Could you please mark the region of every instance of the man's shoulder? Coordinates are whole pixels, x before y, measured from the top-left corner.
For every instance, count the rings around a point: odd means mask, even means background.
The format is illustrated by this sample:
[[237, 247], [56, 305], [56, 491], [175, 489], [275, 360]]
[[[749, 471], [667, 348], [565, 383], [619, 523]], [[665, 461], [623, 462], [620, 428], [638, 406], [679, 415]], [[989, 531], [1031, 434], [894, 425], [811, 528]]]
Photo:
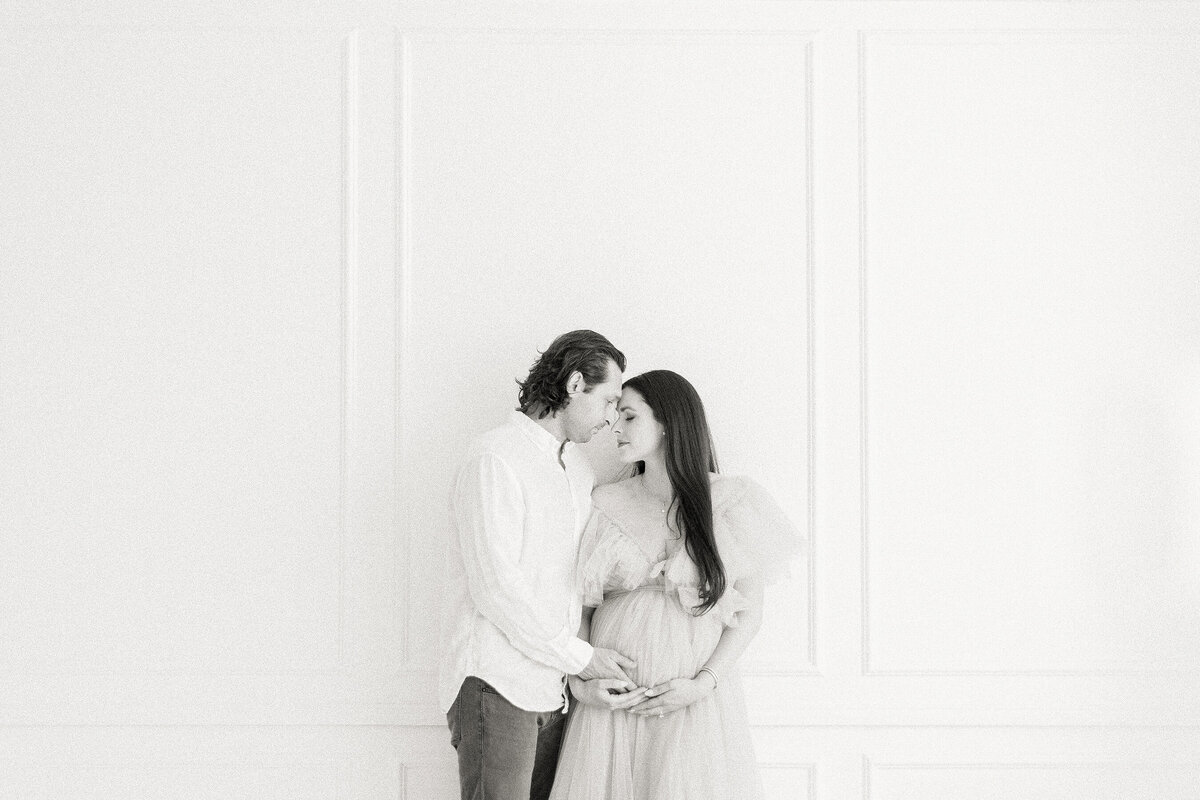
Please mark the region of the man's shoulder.
[[496, 457], [506, 461], [519, 460], [526, 455], [530, 447], [530, 442], [520, 429], [510, 422], [505, 422], [474, 437], [468, 444], [465, 455], [465, 460], [470, 461], [488, 457]]

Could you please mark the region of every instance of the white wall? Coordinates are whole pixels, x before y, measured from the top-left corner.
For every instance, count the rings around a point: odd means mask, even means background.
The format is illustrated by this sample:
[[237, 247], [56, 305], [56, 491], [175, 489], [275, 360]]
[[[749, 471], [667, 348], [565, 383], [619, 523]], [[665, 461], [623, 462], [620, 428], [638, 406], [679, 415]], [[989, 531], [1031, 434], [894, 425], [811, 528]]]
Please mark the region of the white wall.
[[[0, 797], [452, 798], [454, 755], [431, 693], [447, 483], [461, 447], [515, 404], [514, 380], [558, 332], [592, 326], [628, 352], [631, 373], [664, 366], [692, 378], [707, 403], [725, 471], [751, 474], [770, 487], [813, 540], [809, 559], [769, 595], [768, 621], [744, 662], [763, 775], [772, 798], [1200, 798], [1200, 195], [1200, 10], [1186, 3], [778, 3], [690, 7], [472, 5], [444, 10], [335, 2], [317, 11], [256, 2], [205, 9], [114, 3], [77, 11], [17, 3], [0, 9], [0, 192]], [[602, 466], [612, 442], [601, 438], [588, 448]]]

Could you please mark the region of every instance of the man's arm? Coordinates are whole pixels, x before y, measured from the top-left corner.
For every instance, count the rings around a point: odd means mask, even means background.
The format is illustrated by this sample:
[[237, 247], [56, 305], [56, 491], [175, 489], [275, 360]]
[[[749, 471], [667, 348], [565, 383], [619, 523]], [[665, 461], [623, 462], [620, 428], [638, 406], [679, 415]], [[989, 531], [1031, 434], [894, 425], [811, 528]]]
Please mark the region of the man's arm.
[[521, 486], [512, 469], [493, 453], [483, 453], [472, 458], [461, 470], [456, 480], [452, 502], [453, 514], [471, 598], [481, 614], [500, 629], [513, 646], [530, 658], [567, 673], [580, 672], [592, 658], [593, 648], [562, 623], [565, 614], [548, 613], [539, 603], [519, 568], [524, 526], [524, 504]]
[[[647, 690], [647, 687], [635, 687], [632, 681], [608, 677], [588, 679], [579, 675], [571, 675], [570, 686], [573, 696], [582, 703], [614, 710], [632, 707], [641, 701]], [[590, 641], [590, 627], [595, 608], [584, 606], [579, 631], [579, 638]], [[626, 666], [635, 666], [631, 663]]]

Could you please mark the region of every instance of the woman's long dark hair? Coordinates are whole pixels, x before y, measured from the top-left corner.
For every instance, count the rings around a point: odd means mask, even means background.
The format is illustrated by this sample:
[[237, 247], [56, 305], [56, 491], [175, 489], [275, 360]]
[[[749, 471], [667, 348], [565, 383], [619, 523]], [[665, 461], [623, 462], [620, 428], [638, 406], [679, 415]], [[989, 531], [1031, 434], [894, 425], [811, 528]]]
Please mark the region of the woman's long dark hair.
[[[694, 387], [679, 374], [666, 370], [653, 370], [628, 379], [623, 386], [638, 392], [665, 429], [664, 461], [673, 492], [672, 507], [677, 509], [676, 515], [688, 554], [697, 567], [701, 578], [700, 598], [702, 602], [694, 611], [701, 616], [714, 606], [726, 590], [726, 573], [716, 546], [709, 473], [718, 472], [717, 461], [702, 402]], [[638, 462], [637, 474], [644, 472], [644, 462]]]

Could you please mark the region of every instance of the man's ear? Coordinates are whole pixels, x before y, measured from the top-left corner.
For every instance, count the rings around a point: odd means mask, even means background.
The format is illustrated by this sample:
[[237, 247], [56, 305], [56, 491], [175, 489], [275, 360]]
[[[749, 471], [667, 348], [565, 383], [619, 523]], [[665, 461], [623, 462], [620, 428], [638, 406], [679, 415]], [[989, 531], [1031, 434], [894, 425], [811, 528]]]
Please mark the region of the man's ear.
[[580, 371], [573, 371], [569, 377], [566, 384], [566, 389], [569, 396], [583, 392], [586, 388], [586, 380]]

